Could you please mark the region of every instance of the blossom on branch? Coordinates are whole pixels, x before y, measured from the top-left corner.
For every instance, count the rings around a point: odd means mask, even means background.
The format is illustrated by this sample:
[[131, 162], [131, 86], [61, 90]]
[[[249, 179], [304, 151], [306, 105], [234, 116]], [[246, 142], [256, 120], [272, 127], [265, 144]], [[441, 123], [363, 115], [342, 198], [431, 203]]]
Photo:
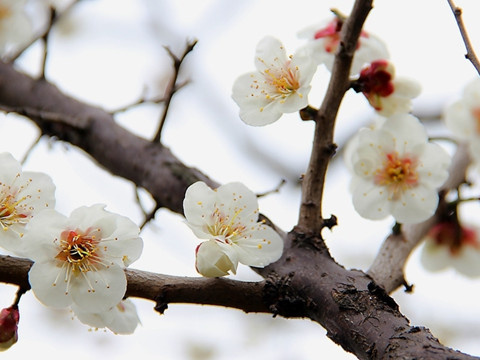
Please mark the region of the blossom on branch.
[[411, 100], [419, 95], [421, 90], [420, 85], [415, 81], [405, 78], [395, 77], [395, 69], [392, 63], [386, 60], [376, 60], [361, 70], [359, 79], [355, 81], [354, 86], [355, 90], [363, 93], [371, 105], [379, 115], [388, 116], [399, 113], [406, 113], [410, 112], [412, 105]]
[[467, 142], [469, 146], [469, 152], [476, 164], [480, 164], [480, 79], [475, 79], [466, 86], [463, 91], [462, 98], [448, 106], [444, 112], [444, 120], [446, 125], [456, 138]]
[[462, 226], [453, 222], [443, 222], [434, 226], [429, 232], [424, 240], [424, 245], [421, 251], [421, 264], [428, 270], [434, 272], [440, 271], [449, 267], [453, 268], [462, 274], [472, 278], [480, 276], [480, 247], [479, 228], [468, 226]]
[[29, 272], [29, 281], [35, 295], [45, 305], [55, 307], [65, 307], [74, 304], [85, 312], [96, 313], [105, 311], [120, 303], [125, 293], [127, 284], [124, 268], [139, 258], [143, 245], [138, 226], [127, 218], [104, 210], [104, 205], [98, 204], [90, 207], [81, 207], [73, 211], [68, 218], [53, 210], [46, 210], [37, 215], [28, 225], [28, 231], [25, 237], [26, 247], [25, 254], [35, 262]]
[[[345, 19], [338, 14], [334, 19], [310, 26], [299, 32], [297, 36], [308, 40], [308, 43], [298, 50], [298, 53], [305, 54], [310, 54], [317, 65], [324, 64], [330, 72], [333, 66], [335, 55], [340, 44], [340, 33]], [[379, 59], [388, 59], [389, 55], [386, 44], [379, 37], [362, 30], [353, 59], [350, 74], [353, 76], [358, 75], [363, 65]]]
[[310, 83], [317, 67], [308, 56], [287, 55], [282, 43], [273, 37], [265, 37], [258, 44], [256, 49], [255, 64], [258, 71], [248, 73], [238, 77], [233, 86], [232, 97], [240, 108], [240, 118], [249, 125], [260, 126], [269, 124], [279, 119], [283, 114], [298, 111], [308, 105], [308, 94], [311, 88]]
[[126, 335], [133, 333], [140, 322], [135, 305], [131, 300], [126, 299], [121, 301], [115, 306], [106, 311], [98, 313], [92, 313], [86, 312], [77, 306], [72, 305], [72, 310], [79, 320], [83, 323], [96, 329], [107, 328], [116, 334]]
[[345, 160], [351, 162], [349, 167], [353, 173], [351, 188], [353, 195], [353, 204], [358, 213], [363, 217], [374, 220], [382, 219], [392, 214], [398, 223], [417, 223], [425, 220], [435, 213], [438, 202], [437, 190], [445, 181], [448, 175], [448, 167], [450, 163], [450, 155], [437, 144], [429, 143], [426, 132], [422, 124], [414, 116], [406, 114], [400, 114], [387, 119], [380, 127], [373, 129], [365, 128], [360, 130], [356, 140], [355, 148], [349, 151], [350, 157]]
[[41, 211], [55, 206], [55, 187], [50, 177], [46, 174], [34, 172], [23, 172], [21, 165], [10, 153], [0, 153], [0, 247], [4, 248], [17, 254], [22, 256], [23, 248], [23, 238], [26, 224]]
[[27, 41], [32, 35], [32, 27], [31, 20], [27, 15], [25, 11], [27, 0], [2, 0], [0, 3], [0, 56], [2, 56], [12, 48]]
[[226, 275], [230, 272], [235, 273], [239, 262], [245, 265], [256, 267], [264, 267], [279, 259], [283, 250], [283, 242], [280, 236], [269, 226], [265, 225], [263, 221], [258, 221], [259, 214], [257, 196], [243, 184], [236, 182], [223, 185], [213, 191], [203, 182], [196, 182], [187, 189], [184, 201], [184, 212], [188, 225], [198, 238], [207, 240], [198, 246], [196, 252], [196, 268], [199, 273], [208, 277], [214, 277]]

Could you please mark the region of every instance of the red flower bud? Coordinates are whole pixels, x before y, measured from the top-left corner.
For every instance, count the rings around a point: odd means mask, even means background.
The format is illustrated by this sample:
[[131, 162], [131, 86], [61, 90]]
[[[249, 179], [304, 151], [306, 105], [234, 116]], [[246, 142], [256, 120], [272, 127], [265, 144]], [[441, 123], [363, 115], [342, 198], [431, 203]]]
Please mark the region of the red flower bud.
[[18, 331], [19, 313], [18, 306], [14, 305], [10, 307], [2, 309], [0, 313], [0, 351], [3, 351], [9, 348], [17, 342], [18, 336], [17, 329]]

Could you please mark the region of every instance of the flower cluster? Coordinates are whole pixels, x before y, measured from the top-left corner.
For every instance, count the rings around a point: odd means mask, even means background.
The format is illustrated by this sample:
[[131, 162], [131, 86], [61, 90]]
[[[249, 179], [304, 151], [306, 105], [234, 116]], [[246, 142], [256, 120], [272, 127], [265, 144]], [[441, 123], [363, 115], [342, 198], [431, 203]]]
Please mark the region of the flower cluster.
[[[104, 327], [111, 328], [113, 332], [128, 333], [129, 329], [134, 330], [139, 321], [133, 323], [132, 306], [123, 304], [122, 300], [125, 295], [127, 280], [123, 269], [139, 258], [143, 245], [138, 226], [125, 217], [105, 211], [105, 205], [99, 204], [74, 210], [68, 218], [55, 210], [55, 187], [50, 177], [42, 173], [22, 171], [21, 164], [8, 153], [0, 153], [0, 246], [16, 255], [29, 258], [34, 261], [29, 273], [29, 280], [33, 293], [45, 305], [55, 307], [65, 307], [72, 306], [84, 318], [97, 317], [106, 319]], [[129, 316], [116, 316], [124, 313]]]
[[366, 218], [375, 220], [384, 218], [392, 214], [398, 223], [418, 223], [433, 215], [438, 203], [438, 197], [437, 190], [442, 186], [448, 175], [448, 167], [450, 163], [450, 155], [438, 145], [429, 142], [426, 132], [422, 124], [414, 116], [407, 114], [399, 114], [389, 118], [376, 129], [365, 128], [360, 131], [353, 146], [348, 153], [350, 157], [346, 159], [353, 174], [351, 189], [353, 193], [353, 204], [358, 213]]
[[256, 195], [241, 183], [228, 183], [213, 190], [202, 182], [196, 182], [187, 189], [184, 201], [184, 212], [188, 225], [198, 238], [207, 240], [198, 246], [196, 252], [196, 268], [199, 273], [207, 277], [217, 277], [227, 275], [231, 272], [235, 274], [239, 262], [245, 265], [256, 267], [263, 267], [279, 259], [283, 250], [283, 242], [280, 236], [269, 226], [258, 220], [259, 214]]

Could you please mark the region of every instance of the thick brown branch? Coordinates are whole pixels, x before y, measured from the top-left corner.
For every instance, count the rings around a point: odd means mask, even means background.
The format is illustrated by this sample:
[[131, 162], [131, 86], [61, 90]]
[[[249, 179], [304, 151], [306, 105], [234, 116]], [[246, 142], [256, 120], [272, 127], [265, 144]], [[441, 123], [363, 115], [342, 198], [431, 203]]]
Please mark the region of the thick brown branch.
[[101, 109], [80, 102], [63, 94], [53, 85], [43, 80], [36, 80], [15, 70], [11, 65], [0, 62], [0, 109], [19, 113], [29, 117], [37, 124], [43, 134], [55, 137], [79, 147], [88, 153], [97, 164], [114, 174], [130, 180], [140, 187], [147, 189], [159, 206], [168, 208], [179, 213], [183, 212], [183, 195], [187, 187], [195, 181], [201, 180], [213, 187], [219, 186], [199, 171], [184, 165], [168, 149], [159, 143], [154, 143], [134, 135], [116, 124], [111, 114]]
[[[307, 315], [312, 320], [322, 324], [328, 331], [327, 335], [346, 350], [353, 353], [360, 359], [472, 359], [472, 357], [444, 347], [431, 334], [426, 328], [410, 326], [408, 319], [399, 312], [398, 306], [392, 298], [367, 275], [360, 271], [349, 271], [337, 264], [330, 256], [326, 248], [314, 251], [306, 244], [304, 235], [293, 232], [287, 237], [286, 250], [280, 260], [265, 269], [259, 269], [260, 274], [267, 278], [271, 288], [270, 307], [278, 314], [286, 317]], [[318, 244], [320, 241], [311, 241]]]
[[[222, 306], [239, 309], [248, 312], [259, 312], [270, 313], [269, 309], [263, 300], [263, 293], [266, 282], [246, 282], [220, 278], [195, 278], [164, 275], [132, 269], [125, 269], [128, 285], [126, 296], [141, 298], [157, 302], [157, 310], [164, 311], [168, 303], [185, 303]], [[28, 278], [28, 272], [32, 264], [31, 260], [0, 255], [0, 282], [15, 284], [26, 290], [30, 289]]]
[[480, 63], [476, 55], [472, 45], [469, 38], [462, 16], [462, 9], [458, 7], [454, 4], [453, 0], [447, 0], [453, 13], [461, 34], [464, 43], [466, 48], [467, 52], [465, 56], [472, 64], [480, 75]]
[[357, 0], [353, 8], [351, 14], [342, 27], [341, 40], [332, 71], [331, 79], [323, 102], [315, 117], [316, 125], [311, 156], [309, 164], [303, 180], [302, 189], [302, 202], [300, 210], [298, 227], [304, 232], [320, 233], [323, 227], [322, 205], [323, 191], [328, 164], [335, 152], [336, 147], [333, 141], [333, 135], [337, 113], [345, 93], [349, 88], [349, 77], [352, 60], [363, 25], [372, 7], [373, 0]]

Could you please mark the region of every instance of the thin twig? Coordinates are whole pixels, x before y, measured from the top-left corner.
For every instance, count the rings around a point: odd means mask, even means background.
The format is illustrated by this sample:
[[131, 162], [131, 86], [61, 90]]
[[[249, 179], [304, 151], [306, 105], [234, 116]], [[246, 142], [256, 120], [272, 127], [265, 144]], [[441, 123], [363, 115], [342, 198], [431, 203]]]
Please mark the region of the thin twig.
[[454, 15], [460, 31], [462, 37], [467, 51], [465, 58], [469, 60], [480, 75], [480, 63], [476, 55], [470, 40], [463, 21], [462, 14], [462, 9], [458, 7], [454, 4], [453, 0], [447, 0]]
[[157, 131], [152, 141], [153, 142], [159, 142], [161, 137], [162, 130], [166, 119], [170, 104], [174, 95], [179, 87], [176, 86], [177, 80], [179, 73], [180, 68], [186, 56], [192, 51], [196, 44], [197, 40], [191, 41], [193, 42], [188, 42], [183, 54], [178, 58], [168, 47], [164, 47], [174, 62], [174, 73], [172, 78], [166, 90], [165, 99], [165, 107], [163, 113], [161, 117]]
[[[44, 46], [42, 59], [40, 79], [45, 79], [45, 72], [48, 54], [48, 40], [50, 32], [51, 31], [47, 31], [42, 37], [43, 44]], [[49, 23], [48, 27], [50, 30], [56, 17], [57, 16], [55, 8], [51, 7], [49, 9]]]
[[155, 202], [155, 207], [150, 211], [148, 212], [143, 206], [140, 199], [139, 191], [139, 187], [135, 185], [135, 195], [137, 203], [142, 212], [144, 216], [144, 220], [140, 226], [138, 227], [142, 230], [145, 227], [147, 223], [154, 219], [156, 211], [161, 207], [156, 203]]
[[285, 179], [281, 179], [280, 183], [273, 189], [262, 193], [259, 193], [255, 196], [257, 196], [257, 198], [264, 197], [273, 193], [277, 193], [279, 192], [281, 187], [286, 183], [286, 181]]
[[34, 141], [27, 150], [20, 162], [22, 165], [25, 164], [26, 161], [30, 155], [33, 150], [39, 142], [43, 135], [41, 132]]
[[55, 12], [55, 16], [51, 20], [48, 26], [44, 29], [36, 36], [32, 37], [30, 41], [20, 48], [13, 54], [8, 58], [8, 63], [12, 63], [20, 57], [28, 48], [34, 44], [37, 40], [46, 38], [56, 23], [59, 19], [70, 11], [80, 0], [75, 0], [64, 9], [61, 13]]

